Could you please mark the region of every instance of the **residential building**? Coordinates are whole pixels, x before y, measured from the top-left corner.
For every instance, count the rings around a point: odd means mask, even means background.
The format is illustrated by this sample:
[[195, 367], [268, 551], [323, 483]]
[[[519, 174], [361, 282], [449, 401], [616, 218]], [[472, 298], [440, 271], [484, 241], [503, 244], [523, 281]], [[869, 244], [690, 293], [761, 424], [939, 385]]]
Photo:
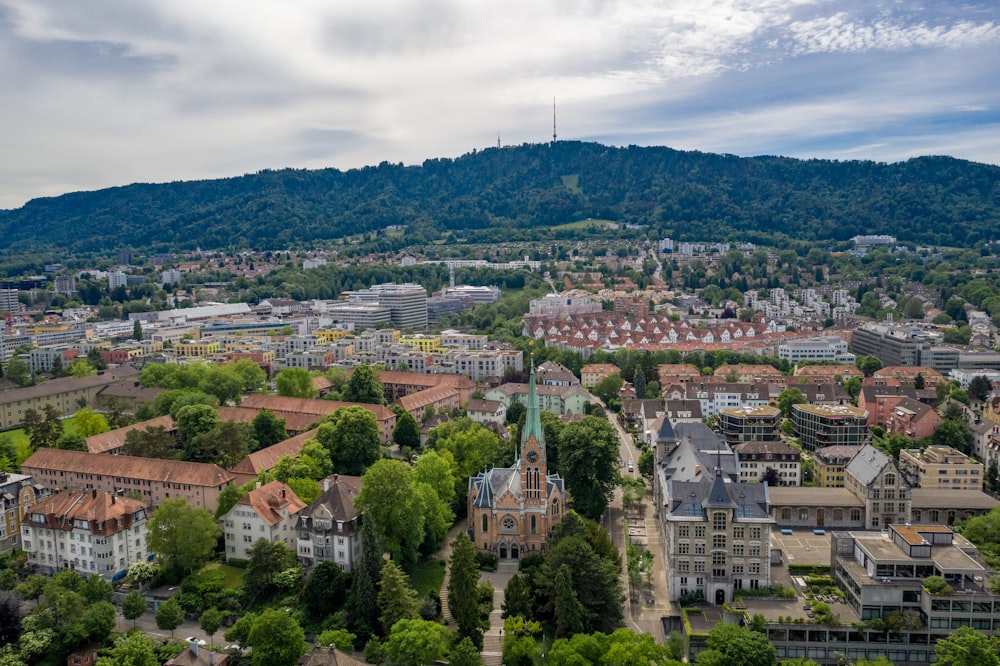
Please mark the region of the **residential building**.
[[[542, 409], [557, 415], [568, 414], [584, 414], [586, 403], [596, 403], [596, 399], [580, 386], [561, 387], [557, 386], [538, 386], [535, 390]], [[526, 405], [530, 395], [530, 388], [528, 384], [512, 383], [505, 383], [486, 392], [484, 397], [488, 400], [498, 400], [504, 402], [508, 410], [512, 404], [519, 402]]]
[[797, 404], [792, 407], [791, 419], [793, 431], [804, 449], [811, 451], [828, 446], [839, 445], [857, 445], [865, 443], [868, 439], [867, 419], [868, 415], [866, 411], [849, 405], [821, 405]]
[[353, 292], [346, 292], [352, 302], [375, 304], [388, 308], [390, 321], [398, 328], [425, 329], [428, 323], [427, 308], [428, 295], [425, 288], [418, 284], [408, 283], [404, 284], [386, 283], [373, 286], [367, 289]]
[[469, 401], [466, 407], [467, 416], [472, 420], [479, 423], [483, 423], [492, 422], [502, 424], [506, 423], [506, 407], [502, 401], [478, 400], [474, 399]]
[[35, 348], [30, 351], [28, 357], [29, 367], [32, 373], [46, 372], [50, 372], [54, 369], [57, 362], [62, 364], [63, 368], [67, 370], [69, 365], [79, 354], [79, 350], [74, 347], [58, 346], [46, 347]]
[[44, 487], [35, 484], [33, 478], [29, 475], [4, 472], [0, 472], [0, 553], [5, 553], [22, 550], [21, 543], [20, 528], [25, 515], [37, 501], [47, 496], [49, 490]]
[[757, 439], [732, 446], [739, 460], [741, 482], [767, 481], [770, 486], [797, 486], [801, 484], [801, 455], [799, 451], [781, 440], [762, 441]]
[[718, 415], [718, 426], [727, 444], [732, 448], [739, 444], [753, 441], [774, 442], [780, 439], [780, 425], [782, 421], [781, 410], [768, 404], [749, 407], [728, 407], [721, 410]]
[[853, 365], [803, 365], [796, 366], [793, 372], [793, 376], [803, 378], [808, 381], [815, 384], [827, 384], [844, 382], [855, 377], [859, 379], [863, 379], [863, 373]]
[[893, 524], [910, 522], [911, 513], [911, 499], [910, 489], [890, 457], [869, 444], [864, 446], [845, 467], [845, 487], [865, 504], [866, 529], [879, 530]]
[[983, 464], [975, 460], [951, 447], [934, 445], [923, 449], [905, 449], [899, 452], [899, 470], [909, 485], [914, 488], [950, 490], [955, 491], [982, 491], [985, 473]]
[[606, 363], [602, 364], [589, 364], [582, 367], [581, 374], [581, 385], [590, 390], [603, 379], [614, 374], [620, 373], [620, 368], [613, 364]]
[[74, 414], [82, 404], [94, 405], [103, 389], [111, 385], [126, 382], [132, 385], [137, 379], [138, 371], [129, 367], [120, 367], [100, 374], [84, 377], [67, 377], [49, 380], [34, 386], [7, 390], [0, 393], [0, 430], [16, 428], [23, 424], [25, 414], [30, 408], [40, 412], [49, 404], [61, 415]]
[[183, 340], [179, 340], [173, 344], [173, 353], [179, 358], [189, 358], [193, 357], [198, 358], [216, 355], [221, 355], [221, 344], [217, 341]]
[[230, 511], [223, 516], [222, 520], [225, 544], [225, 557], [227, 561], [231, 559], [249, 560], [251, 547], [261, 538], [270, 543], [284, 543], [291, 551], [296, 551], [296, 526], [298, 515], [306, 506], [287, 485], [279, 481], [271, 481], [252, 490], [237, 502]]
[[214, 650], [203, 647], [196, 641], [189, 641], [186, 647], [174, 657], [166, 661], [164, 666], [226, 666], [231, 663], [228, 654], [224, 652], [219, 653]]
[[855, 356], [849, 352], [847, 343], [841, 338], [834, 336], [820, 336], [818, 337], [784, 341], [778, 345], [778, 357], [794, 364], [804, 361], [828, 361], [847, 364], [854, 364]]
[[40, 448], [22, 464], [22, 471], [34, 477], [37, 484], [53, 490], [72, 489], [113, 493], [134, 491], [140, 493], [151, 506], [156, 507], [167, 499], [182, 498], [193, 506], [215, 511], [221, 490], [232, 483], [234, 476], [217, 465], [212, 464], [85, 452], [48, 448]]
[[572, 371], [560, 364], [550, 361], [545, 361], [536, 367], [536, 375], [538, 383], [545, 386], [580, 386], [580, 380], [574, 375]]
[[905, 396], [900, 396], [890, 411], [884, 425], [888, 436], [898, 434], [913, 440], [920, 440], [932, 436], [936, 428], [944, 419], [929, 405]]
[[358, 406], [372, 412], [379, 424], [382, 441], [386, 443], [390, 442], [392, 433], [396, 420], [395, 414], [389, 409], [381, 405], [342, 402], [319, 399], [298, 398], [256, 393], [247, 396], [241, 403], [241, 407], [251, 409], [267, 409], [273, 412], [280, 418], [284, 418], [283, 413], [290, 413], [314, 416], [317, 421], [343, 407], [352, 406]]
[[858, 445], [833, 445], [816, 449], [812, 454], [814, 462], [814, 482], [817, 487], [826, 488], [842, 488], [845, 484], [845, 468], [852, 458], [863, 448]]
[[323, 492], [316, 500], [300, 512], [296, 527], [296, 549], [300, 563], [308, 569], [321, 562], [334, 562], [344, 571], [351, 572], [362, 556], [361, 516], [355, 507], [355, 500], [361, 488], [361, 478], [356, 476], [334, 475], [325, 479], [322, 483]]
[[130, 562], [151, 560], [152, 554], [146, 545], [146, 526], [149, 503], [107, 492], [74, 489], [63, 491], [40, 500], [27, 512], [21, 528], [22, 545], [28, 556], [28, 563], [37, 567], [42, 573], [53, 574], [68, 568], [73, 569], [84, 575], [95, 574], [110, 582], [125, 576]]
[[54, 282], [54, 289], [56, 293], [71, 297], [76, 293], [75, 276], [60, 275], [55, 277]]
[[546, 549], [551, 531], [560, 521], [567, 508], [569, 497], [562, 478], [556, 473], [548, 473], [546, 444], [540, 416], [540, 401], [536, 390], [535, 373], [532, 366], [529, 379], [525, 422], [512, 467], [488, 469], [469, 479], [468, 515], [470, 538], [477, 549], [497, 555], [502, 560], [516, 560], [525, 555], [538, 554]]

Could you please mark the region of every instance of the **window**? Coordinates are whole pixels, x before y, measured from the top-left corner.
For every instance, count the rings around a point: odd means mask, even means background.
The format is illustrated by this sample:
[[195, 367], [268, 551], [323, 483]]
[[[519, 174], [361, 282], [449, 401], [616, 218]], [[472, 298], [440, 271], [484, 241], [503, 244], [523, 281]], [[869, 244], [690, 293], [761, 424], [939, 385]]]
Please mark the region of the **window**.
[[714, 552], [712, 555], [712, 561], [713, 565], [725, 565], [726, 561], [726, 552]]
[[695, 542], [695, 554], [701, 555], [705, 553], [705, 542]]
[[786, 507], [781, 510], [781, 519], [784, 521], [790, 521], [792, 518], [792, 512], [791, 508]]
[[886, 486], [896, 486], [896, 479], [895, 474], [889, 473], [885, 475], [883, 485]]
[[703, 525], [696, 525], [694, 528], [694, 536], [697, 538], [704, 538], [706, 533], [706, 527]]
[[512, 531], [516, 528], [516, 523], [513, 518], [508, 516], [502, 520], [502, 526], [504, 530], [508, 531]]
[[694, 572], [699, 573], [704, 573], [705, 569], [705, 563], [702, 559], [702, 561], [694, 561]]
[[678, 564], [678, 571], [683, 572], [689, 572], [689, 561], [685, 559], [686, 560], [679, 560], [677, 564]]
[[720, 511], [713, 514], [713, 531], [725, 531], [727, 524], [727, 517], [725, 512]]
[[809, 515], [808, 509], [804, 508], [800, 508], [798, 513], [798, 517], [799, 521], [808, 521]]
[[756, 562], [752, 562], [748, 564], [749, 570], [750, 575], [759, 575], [760, 571], [760, 563]]
[[536, 516], [532, 515], [530, 519], [530, 530], [532, 534], [536, 534]]
[[761, 537], [761, 527], [751, 527], [750, 530], [750, 539], [754, 539], [759, 540]]
[[861, 519], [861, 513], [860, 509], [852, 509], [850, 515], [850, 520], [853, 522], [859, 522]]
[[760, 551], [761, 547], [758, 545], [751, 545], [749, 548], [749, 557], [760, 557]]
[[678, 554], [685, 555], [689, 554], [689, 545], [686, 541], [678, 544]]
[[843, 519], [843, 510], [838, 508], [839, 509], [834, 509], [833, 514], [833, 520], [836, 521], [842, 521]]
[[741, 526], [733, 526], [733, 539], [744, 539], [745, 528]]
[[741, 543], [733, 543], [733, 555], [741, 558], [744, 554], [744, 545]]
[[713, 543], [712, 545], [713, 549], [726, 549], [726, 534], [717, 534], [713, 536]]
[[484, 533], [488, 532], [488, 516], [484, 514], [482, 517], [482, 532]]
[[678, 537], [685, 538], [690, 537], [690, 529], [688, 525], [682, 525], [678, 527]]

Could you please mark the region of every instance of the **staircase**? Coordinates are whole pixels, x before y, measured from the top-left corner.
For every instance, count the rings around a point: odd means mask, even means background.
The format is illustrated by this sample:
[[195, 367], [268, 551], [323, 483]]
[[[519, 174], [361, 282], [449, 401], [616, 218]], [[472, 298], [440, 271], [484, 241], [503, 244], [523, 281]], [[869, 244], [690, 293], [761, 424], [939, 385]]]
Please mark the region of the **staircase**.
[[[502, 666], [502, 659], [503, 640], [501, 632], [503, 626], [502, 611], [502, 605], [504, 594], [504, 589], [494, 589], [493, 609], [490, 614], [490, 627], [483, 636], [483, 648], [481, 655], [485, 666]], [[513, 569], [516, 573], [516, 562]]]

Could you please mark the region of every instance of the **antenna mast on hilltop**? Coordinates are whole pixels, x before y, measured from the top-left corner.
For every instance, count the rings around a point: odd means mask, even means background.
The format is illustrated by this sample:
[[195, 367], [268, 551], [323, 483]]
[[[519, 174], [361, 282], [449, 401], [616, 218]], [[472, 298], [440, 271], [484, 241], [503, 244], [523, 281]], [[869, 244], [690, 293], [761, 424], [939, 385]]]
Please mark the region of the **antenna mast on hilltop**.
[[556, 99], [554, 95], [553, 100], [553, 134], [552, 138], [554, 144], [557, 140], [556, 125]]

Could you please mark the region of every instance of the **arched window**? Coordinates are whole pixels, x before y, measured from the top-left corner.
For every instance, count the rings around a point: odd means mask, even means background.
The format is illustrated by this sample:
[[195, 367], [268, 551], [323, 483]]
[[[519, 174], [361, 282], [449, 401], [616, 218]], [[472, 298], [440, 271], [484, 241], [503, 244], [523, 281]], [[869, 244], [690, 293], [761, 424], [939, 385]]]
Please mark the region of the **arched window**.
[[530, 530], [532, 534], [535, 534], [537, 529], [536, 524], [536, 516], [532, 515], [530, 519]]
[[808, 509], [804, 508], [799, 508], [799, 521], [807, 521], [809, 518], [809, 513]]
[[482, 532], [487, 534], [488, 530], [488, 517], [486, 514], [482, 514]]
[[833, 519], [836, 521], [842, 521], [843, 519], [843, 510], [838, 508], [833, 510]]
[[560, 500], [557, 499], [553, 500], [552, 508], [552, 512], [553, 516], [558, 516], [559, 514], [559, 501]]
[[887, 473], [884, 478], [884, 486], [894, 486], [896, 483], [895, 475], [891, 473]]
[[790, 521], [792, 518], [792, 512], [791, 508], [786, 507], [781, 510], [781, 519], [784, 521]]

